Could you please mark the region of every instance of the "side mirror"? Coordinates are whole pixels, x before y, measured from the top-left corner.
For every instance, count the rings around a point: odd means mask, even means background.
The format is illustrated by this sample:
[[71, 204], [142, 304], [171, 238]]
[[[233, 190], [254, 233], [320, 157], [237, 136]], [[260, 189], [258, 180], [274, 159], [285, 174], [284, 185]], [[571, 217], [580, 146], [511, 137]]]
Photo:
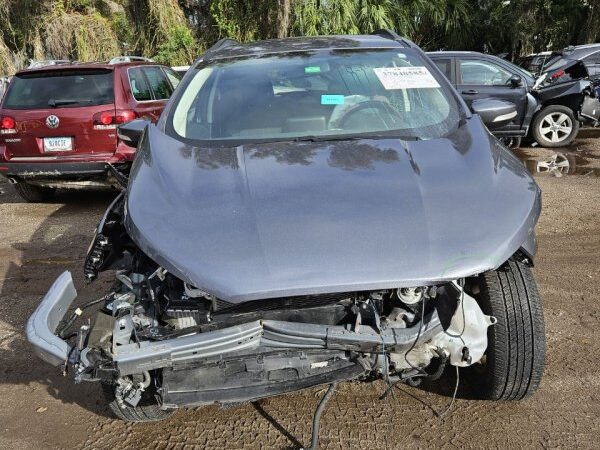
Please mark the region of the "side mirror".
[[485, 98], [483, 99], [475, 100], [472, 104], [471, 108], [473, 113], [479, 115], [486, 126], [491, 130], [500, 128], [510, 123], [517, 115], [516, 105], [512, 103], [501, 100]]
[[141, 119], [137, 119], [121, 125], [117, 127], [117, 134], [120, 140], [125, 144], [130, 147], [137, 148], [139, 142], [143, 133], [147, 126], [151, 123], [149, 120]]
[[521, 86], [522, 82], [522, 77], [517, 74], [513, 74], [509, 79], [508, 84], [515, 88]]

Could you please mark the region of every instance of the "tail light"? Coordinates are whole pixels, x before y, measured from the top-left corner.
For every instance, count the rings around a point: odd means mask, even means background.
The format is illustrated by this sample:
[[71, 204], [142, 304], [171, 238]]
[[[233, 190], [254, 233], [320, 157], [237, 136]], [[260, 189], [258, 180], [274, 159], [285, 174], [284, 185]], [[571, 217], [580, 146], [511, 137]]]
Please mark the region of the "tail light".
[[17, 133], [15, 120], [12, 117], [8, 116], [3, 116], [0, 120], [0, 134], [12, 134]]
[[134, 111], [130, 110], [108, 110], [97, 113], [93, 116], [93, 125], [94, 129], [98, 130], [102, 130], [115, 129], [119, 125], [130, 121], [135, 119], [137, 115]]
[[134, 120], [137, 116], [137, 115], [134, 111], [130, 110], [118, 110], [116, 114], [116, 123], [119, 124], [125, 123]]
[[565, 75], [565, 71], [561, 69], [562, 70], [559, 70], [550, 75], [550, 80], [553, 81]]

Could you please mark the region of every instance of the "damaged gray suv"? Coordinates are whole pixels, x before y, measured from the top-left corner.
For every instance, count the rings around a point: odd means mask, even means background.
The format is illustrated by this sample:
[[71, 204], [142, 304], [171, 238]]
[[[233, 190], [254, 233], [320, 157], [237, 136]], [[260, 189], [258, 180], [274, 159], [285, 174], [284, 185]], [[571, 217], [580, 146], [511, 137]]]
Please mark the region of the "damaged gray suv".
[[[182, 406], [238, 404], [314, 386], [351, 380], [419, 383], [423, 379], [436, 380], [450, 367], [484, 399], [519, 400], [536, 391], [543, 373], [545, 346], [542, 306], [531, 270], [536, 250], [534, 229], [541, 207], [541, 192], [521, 162], [488, 131], [513, 119], [515, 107], [492, 99], [473, 103], [474, 115], [438, 69], [416, 45], [389, 32], [376, 35], [299, 38], [241, 44], [230, 40], [220, 41], [190, 68], [156, 125], [138, 119], [120, 127], [119, 137], [139, 150], [123, 193], [111, 204], [98, 226], [85, 263], [85, 276], [91, 281], [102, 271], [115, 271], [114, 287], [104, 296], [86, 303], [77, 300], [71, 276], [67, 271], [56, 280], [28, 322], [27, 335], [37, 354], [48, 363], [68, 369], [76, 381], [101, 381], [113, 411], [121, 418], [134, 421], [163, 419]], [[76, 324], [81, 311], [95, 304], [97, 311], [90, 323]]]

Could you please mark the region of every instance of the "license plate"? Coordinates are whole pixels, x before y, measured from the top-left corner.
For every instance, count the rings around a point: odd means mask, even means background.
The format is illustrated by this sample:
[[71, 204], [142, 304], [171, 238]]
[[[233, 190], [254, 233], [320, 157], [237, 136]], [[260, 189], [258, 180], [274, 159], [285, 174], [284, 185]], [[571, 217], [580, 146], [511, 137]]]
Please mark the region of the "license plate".
[[72, 137], [48, 137], [43, 139], [44, 151], [47, 152], [57, 152], [70, 151], [73, 149], [72, 142]]

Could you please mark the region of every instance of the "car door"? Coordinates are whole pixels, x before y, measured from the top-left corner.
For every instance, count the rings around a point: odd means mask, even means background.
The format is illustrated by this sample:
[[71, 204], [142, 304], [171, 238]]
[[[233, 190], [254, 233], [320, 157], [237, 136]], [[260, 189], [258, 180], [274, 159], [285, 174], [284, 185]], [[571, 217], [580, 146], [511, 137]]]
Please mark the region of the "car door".
[[136, 102], [136, 110], [138, 117], [144, 117], [156, 122], [160, 115], [180, 78], [175, 73], [171, 71], [167, 74], [166, 69], [160, 66], [139, 66], [128, 69], [128, 74], [129, 82], [132, 94]]
[[437, 56], [432, 58], [433, 62], [453, 85], [456, 86], [456, 80], [454, 66], [453, 58], [449, 57], [439, 57]]
[[457, 81], [456, 85], [459, 92], [469, 107], [476, 100], [484, 98], [493, 98], [508, 101], [515, 104], [517, 111], [517, 116], [515, 120], [501, 129], [503, 131], [520, 130], [527, 110], [527, 97], [528, 91], [526, 83], [522, 82], [519, 86], [513, 86], [510, 81], [511, 76], [519, 74], [510, 70], [491, 60], [469, 56], [458, 56], [456, 60]]

